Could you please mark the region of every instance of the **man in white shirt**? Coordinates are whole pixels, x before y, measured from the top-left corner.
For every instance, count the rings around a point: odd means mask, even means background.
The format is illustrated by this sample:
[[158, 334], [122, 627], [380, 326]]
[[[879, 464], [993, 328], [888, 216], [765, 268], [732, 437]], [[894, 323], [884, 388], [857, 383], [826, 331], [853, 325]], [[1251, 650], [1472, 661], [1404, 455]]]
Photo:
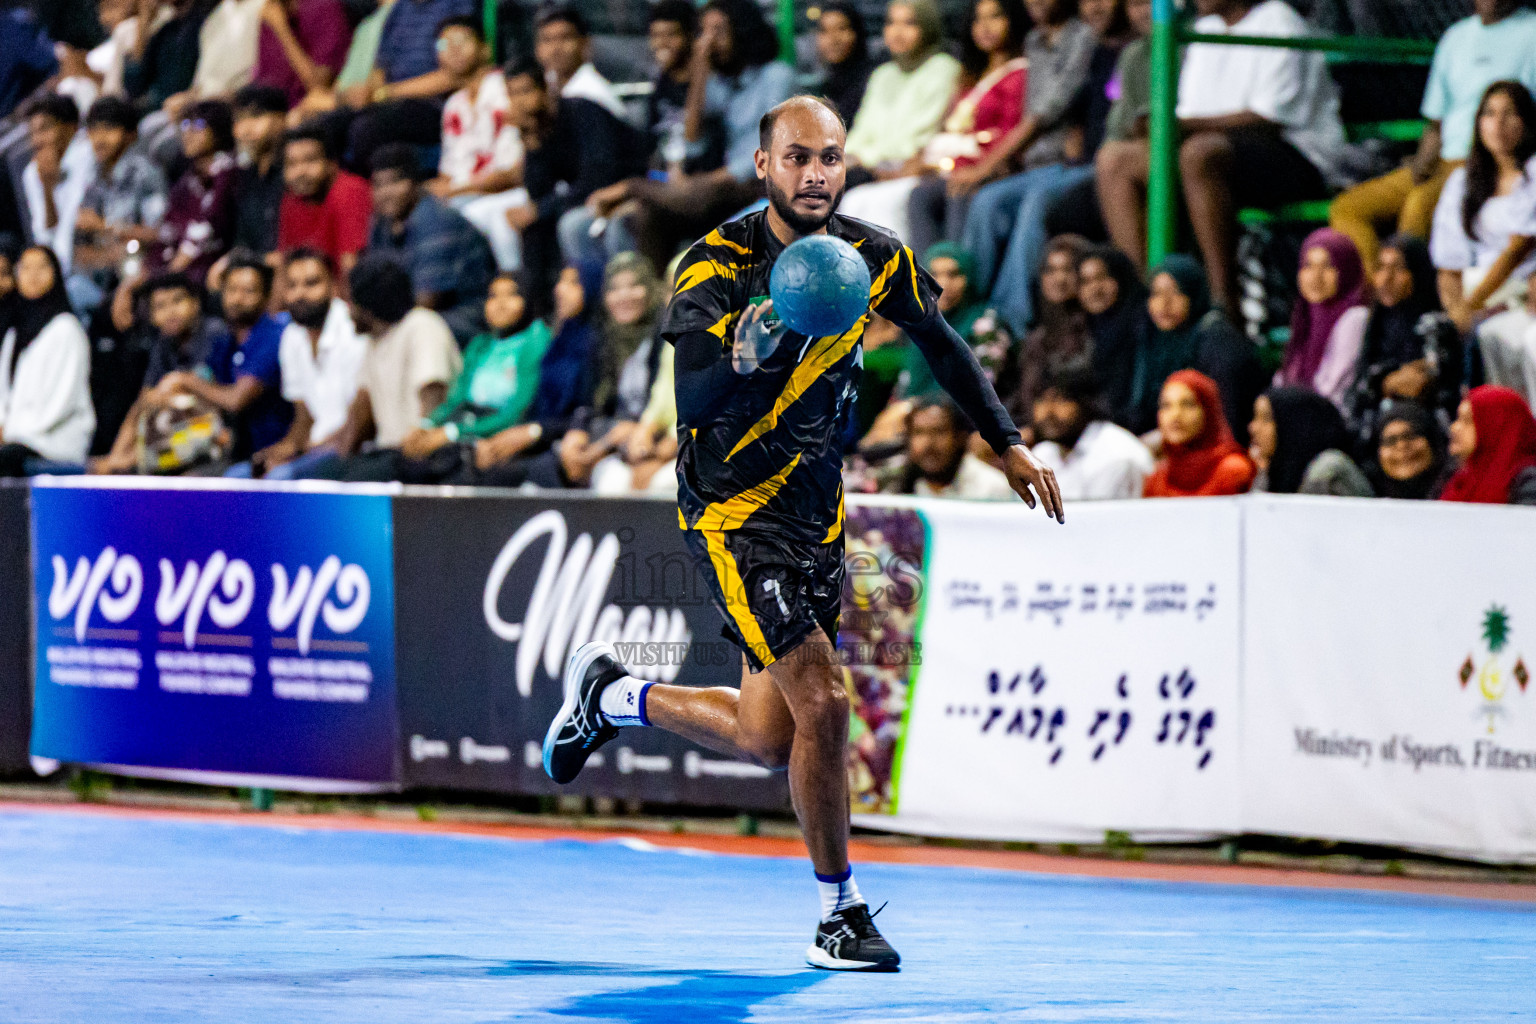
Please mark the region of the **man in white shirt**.
[[263, 475], [268, 479], [301, 479], [339, 461], [341, 435], [361, 383], [363, 365], [368, 355], [368, 341], [358, 333], [347, 304], [336, 296], [334, 273], [326, 256], [317, 250], [302, 247], [289, 254], [283, 271], [288, 312], [292, 319], [278, 344], [283, 397], [294, 405], [294, 419], [287, 437], [254, 454], [248, 468], [232, 470], [229, 475]]
[[[1191, 44], [1183, 57], [1176, 108], [1182, 142], [1179, 155], [1183, 192], [1197, 242], [1210, 276], [1213, 301], [1231, 311], [1236, 301], [1236, 210], [1245, 206], [1275, 207], [1328, 196], [1329, 187], [1348, 184], [1340, 165], [1346, 141], [1340, 117], [1339, 96], [1323, 53], [1281, 48]], [[1146, 253], [1144, 193], [1149, 173], [1149, 146], [1143, 139], [1105, 144], [1097, 159], [1101, 207], [1114, 244], [1141, 263]], [[1284, 0], [1195, 0], [1200, 16], [1192, 28], [1200, 34], [1295, 38], [1311, 34], [1306, 21]]]
[[[349, 275], [353, 316], [358, 327], [370, 337], [358, 387], [336, 445], [342, 461], [315, 471], [310, 475], [350, 481], [387, 481], [398, 477], [404, 460], [401, 444], [446, 397], [448, 387], [462, 368], [462, 357], [449, 326], [439, 314], [414, 302], [411, 275], [392, 257], [377, 255], [365, 255]], [[371, 442], [370, 450], [362, 451], [365, 442]]]
[[1064, 500], [1105, 500], [1141, 498], [1145, 478], [1155, 466], [1151, 453], [1134, 434], [1109, 421], [1103, 410], [1101, 397], [1090, 374], [1079, 371], [1060, 374], [1048, 380], [1033, 406], [1033, 427], [1039, 441], [1032, 449], [1041, 462], [1054, 470]]
[[84, 133], [79, 131], [79, 111], [74, 101], [58, 94], [43, 94], [28, 107], [27, 124], [33, 156], [23, 171], [22, 180], [32, 243], [50, 248], [57, 257], [67, 279], [72, 269], [77, 217], [88, 188], [97, 175], [94, 152]]
[[916, 399], [907, 416], [905, 467], [881, 488], [882, 492], [934, 497], [997, 501], [1017, 499], [1004, 474], [968, 452], [966, 446], [974, 428], [949, 396], [941, 393]]
[[614, 91], [612, 84], [597, 71], [591, 60], [591, 47], [588, 29], [584, 17], [572, 6], [557, 5], [543, 10], [536, 19], [535, 58], [544, 70], [551, 94], [569, 98], [585, 99], [601, 105], [620, 120], [628, 122], [630, 118], [622, 102]]

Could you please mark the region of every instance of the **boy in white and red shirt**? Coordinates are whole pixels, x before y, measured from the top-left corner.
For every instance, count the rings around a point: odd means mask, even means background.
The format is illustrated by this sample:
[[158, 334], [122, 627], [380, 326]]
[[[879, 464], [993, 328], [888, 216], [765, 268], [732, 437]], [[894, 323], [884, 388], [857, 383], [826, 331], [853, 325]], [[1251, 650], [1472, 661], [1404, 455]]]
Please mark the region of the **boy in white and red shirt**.
[[478, 19], [467, 17], [448, 18], [438, 30], [437, 47], [439, 66], [467, 83], [449, 97], [443, 109], [441, 153], [437, 177], [427, 184], [432, 193], [452, 204], [488, 238], [501, 271], [519, 270], [521, 263], [520, 238], [505, 216], [508, 209], [528, 203], [527, 191], [522, 187], [523, 148], [518, 130], [507, 120], [508, 99], [504, 76], [492, 64]]

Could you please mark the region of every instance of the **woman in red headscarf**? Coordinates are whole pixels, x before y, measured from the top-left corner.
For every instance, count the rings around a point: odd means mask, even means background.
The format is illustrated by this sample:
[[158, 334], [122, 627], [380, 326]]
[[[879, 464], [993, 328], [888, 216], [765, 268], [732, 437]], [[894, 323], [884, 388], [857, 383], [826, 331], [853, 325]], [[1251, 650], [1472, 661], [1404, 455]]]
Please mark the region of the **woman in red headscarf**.
[[1163, 455], [1144, 484], [1144, 497], [1180, 497], [1233, 495], [1248, 492], [1256, 473], [1252, 460], [1235, 439], [1224, 415], [1218, 387], [1210, 378], [1195, 370], [1182, 370], [1169, 375], [1160, 393], [1158, 422], [1163, 444]]
[[1441, 500], [1494, 504], [1536, 505], [1536, 420], [1522, 395], [1507, 387], [1487, 385], [1473, 389], [1460, 404], [1457, 418], [1450, 427], [1449, 454], [1461, 460], [1461, 468], [1450, 478], [1441, 494]]
[[1353, 381], [1369, 316], [1366, 281], [1357, 247], [1347, 236], [1326, 227], [1313, 232], [1304, 242], [1297, 279], [1298, 295], [1292, 318], [1292, 334], [1275, 384], [1303, 387], [1329, 398], [1341, 408]]

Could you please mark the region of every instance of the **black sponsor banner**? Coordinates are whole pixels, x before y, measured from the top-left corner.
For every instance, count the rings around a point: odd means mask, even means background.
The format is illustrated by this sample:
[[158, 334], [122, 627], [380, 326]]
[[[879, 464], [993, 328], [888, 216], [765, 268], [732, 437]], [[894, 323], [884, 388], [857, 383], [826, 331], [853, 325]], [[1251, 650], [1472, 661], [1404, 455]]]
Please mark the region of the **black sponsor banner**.
[[527, 794], [570, 793], [689, 805], [765, 810], [789, 808], [787, 777], [728, 759], [656, 729], [626, 729], [594, 758], [574, 784], [558, 788], [543, 773], [539, 755], [547, 725], [561, 704], [560, 676], [569, 653], [590, 637], [611, 639], [636, 677], [683, 685], [736, 685], [740, 676], [741, 654], [720, 636], [721, 617], [709, 602], [704, 580], [684, 549], [674, 504], [662, 501], [504, 496], [407, 496], [395, 499], [397, 681], [404, 785]]
[[32, 700], [31, 661], [30, 555], [29, 551], [28, 490], [24, 482], [0, 480], [0, 625], [0, 690], [0, 776], [27, 771]]

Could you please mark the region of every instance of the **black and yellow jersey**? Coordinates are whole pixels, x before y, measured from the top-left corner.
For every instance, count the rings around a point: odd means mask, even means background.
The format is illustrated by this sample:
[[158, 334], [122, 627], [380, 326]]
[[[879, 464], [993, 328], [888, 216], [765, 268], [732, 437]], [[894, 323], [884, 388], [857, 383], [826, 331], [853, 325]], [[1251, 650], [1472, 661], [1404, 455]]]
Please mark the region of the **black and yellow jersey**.
[[[836, 540], [842, 529], [842, 437], [849, 408], [856, 395], [863, 362], [861, 340], [870, 318], [868, 310], [848, 331], [838, 336], [805, 337], [770, 318], [769, 327], [780, 334], [778, 348], [756, 371], [733, 382], [730, 397], [697, 423], [679, 419], [679, 515], [682, 527], [692, 530], [730, 530], [749, 525], [813, 544]], [[723, 225], [692, 246], [678, 266], [674, 295], [661, 334], [670, 342], [701, 331], [718, 338], [724, 354], [732, 348], [734, 325], [750, 307], [768, 299], [770, 269], [785, 246], [768, 227], [766, 211]], [[827, 231], [853, 245], [868, 264], [871, 282], [868, 308], [905, 329], [935, 316], [939, 287], [916, 263], [912, 251], [884, 229], [856, 219], [834, 216]]]

